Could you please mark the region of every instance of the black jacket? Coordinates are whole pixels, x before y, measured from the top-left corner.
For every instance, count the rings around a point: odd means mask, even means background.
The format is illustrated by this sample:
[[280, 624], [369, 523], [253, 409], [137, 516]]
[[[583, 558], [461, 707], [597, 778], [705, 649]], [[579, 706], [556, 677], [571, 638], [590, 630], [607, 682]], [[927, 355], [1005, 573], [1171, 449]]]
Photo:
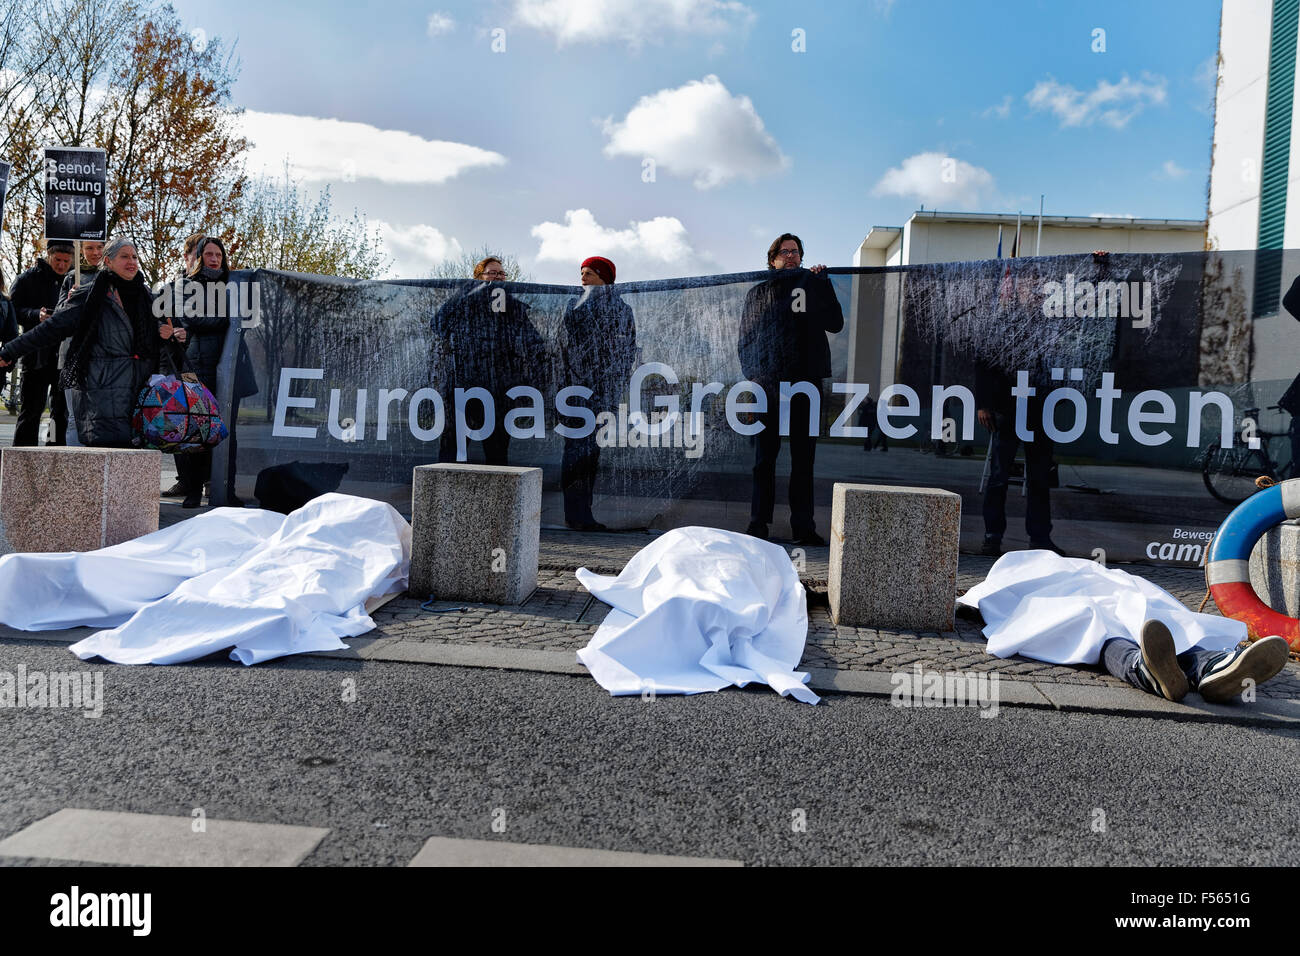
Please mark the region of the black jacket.
[[530, 307], [506, 291], [502, 283], [474, 281], [455, 293], [436, 313], [432, 321], [435, 343], [444, 349], [449, 393], [452, 388], [484, 387], [492, 394], [500, 407], [508, 390], [516, 385], [529, 385], [545, 390], [547, 377], [545, 341], [529, 319]]
[[[177, 325], [182, 324], [187, 331], [186, 354], [190, 369], [208, 389], [215, 394], [217, 372], [229, 325], [229, 311], [225, 290], [210, 291], [219, 283], [223, 284], [228, 281], [228, 272], [223, 272], [221, 277], [213, 279], [201, 277], [186, 278], [182, 284], [181, 305], [189, 303], [192, 297], [202, 296], [202, 305], [193, 316], [187, 307], [183, 313], [184, 318]], [[213, 308], [209, 309], [210, 295]]]
[[741, 319], [738, 350], [743, 374], [764, 388], [771, 403], [774, 399], [780, 382], [810, 381], [820, 386], [821, 380], [831, 375], [830, 349], [826, 334], [840, 332], [844, 324], [843, 313], [829, 278], [801, 268], [788, 270], [773, 270], [772, 276], [754, 286], [746, 296]]
[[636, 360], [636, 330], [633, 312], [612, 286], [587, 286], [580, 297], [572, 299], [566, 306], [562, 322], [564, 334], [563, 353], [565, 380], [563, 386], [582, 385], [592, 389], [591, 407], [597, 409], [608, 408], [617, 403], [621, 393], [626, 388]]
[[[34, 266], [21, 274], [13, 285], [11, 296], [20, 328], [26, 333], [40, 325], [40, 309], [46, 308], [53, 312], [59, 303], [64, 276], [55, 272], [46, 259], [38, 259]], [[43, 348], [26, 356], [23, 360], [24, 369], [42, 369], [55, 366], [57, 362], [57, 348]]]
[[180, 367], [180, 349], [170, 341], [164, 343], [157, 333], [159, 322], [152, 310], [153, 297], [142, 276], [136, 277], [137, 297], [134, 312], [128, 316], [112, 288], [112, 272], [100, 272], [92, 283], [79, 286], [53, 316], [0, 349], [0, 357], [10, 362], [39, 350], [56, 346], [63, 338], [71, 338], [68, 355], [76, 355], [85, 335], [94, 335], [85, 379], [79, 387], [67, 389], [79, 440], [84, 446], [131, 447], [131, 419], [137, 398], [152, 374], [158, 372], [164, 345], [170, 354], [167, 371]]

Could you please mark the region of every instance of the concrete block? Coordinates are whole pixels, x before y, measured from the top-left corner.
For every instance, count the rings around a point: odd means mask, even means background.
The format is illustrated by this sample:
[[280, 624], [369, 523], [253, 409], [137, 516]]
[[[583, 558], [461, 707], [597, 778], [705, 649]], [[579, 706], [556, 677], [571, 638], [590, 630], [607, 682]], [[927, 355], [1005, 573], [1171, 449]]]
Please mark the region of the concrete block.
[[922, 631], [949, 631], [953, 629], [961, 511], [961, 496], [941, 489], [836, 483], [833, 492], [828, 590], [831, 615], [836, 624]]
[[418, 597], [512, 605], [522, 604], [537, 586], [539, 557], [542, 472], [540, 468], [446, 463], [415, 467], [413, 476], [412, 499], [413, 540], [408, 593]]
[[9, 549], [18, 552], [86, 552], [118, 544], [158, 530], [162, 453], [152, 450], [75, 447], [10, 447], [0, 450], [0, 520]]
[[1253, 549], [1249, 562], [1249, 570], [1252, 586], [1262, 601], [1279, 613], [1292, 617], [1300, 617], [1300, 520], [1291, 520], [1280, 524], [1266, 532]]

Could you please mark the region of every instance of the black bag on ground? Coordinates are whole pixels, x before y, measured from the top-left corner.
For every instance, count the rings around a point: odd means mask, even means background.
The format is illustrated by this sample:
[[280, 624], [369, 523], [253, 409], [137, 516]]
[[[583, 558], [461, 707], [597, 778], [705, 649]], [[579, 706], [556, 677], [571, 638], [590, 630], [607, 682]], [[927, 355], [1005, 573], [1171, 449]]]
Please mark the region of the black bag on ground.
[[307, 463], [297, 461], [269, 467], [258, 473], [254, 494], [261, 508], [287, 514], [301, 507], [314, 498], [337, 490], [350, 466], [346, 463]]

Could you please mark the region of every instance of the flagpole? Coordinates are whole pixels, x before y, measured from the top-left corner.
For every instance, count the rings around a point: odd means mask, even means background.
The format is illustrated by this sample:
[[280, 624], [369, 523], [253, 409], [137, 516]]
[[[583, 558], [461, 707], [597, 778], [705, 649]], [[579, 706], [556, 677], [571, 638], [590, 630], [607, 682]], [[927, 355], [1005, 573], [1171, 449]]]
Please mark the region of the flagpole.
[[1038, 221], [1035, 256], [1040, 255], [1041, 237], [1043, 219], [1044, 199], [1046, 194], [1040, 194], [1040, 209]]

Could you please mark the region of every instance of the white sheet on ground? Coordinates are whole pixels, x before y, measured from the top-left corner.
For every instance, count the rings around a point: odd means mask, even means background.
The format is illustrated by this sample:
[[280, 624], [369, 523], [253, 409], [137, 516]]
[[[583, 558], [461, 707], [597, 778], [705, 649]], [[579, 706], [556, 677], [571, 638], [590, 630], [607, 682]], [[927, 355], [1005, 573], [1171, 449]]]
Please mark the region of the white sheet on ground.
[[781, 547], [749, 536], [701, 526], [670, 530], [637, 553], [618, 576], [598, 575], [582, 567], [575, 576], [594, 596], [613, 607], [579, 658], [599, 684], [613, 695], [697, 693], [758, 681], [808, 704], [820, 700], [806, 685], [810, 675], [794, 671], [803, 655], [807, 633], [806, 593], [787, 553]]
[[138, 609], [171, 593], [185, 581], [204, 571], [232, 566], [277, 531], [286, 517], [277, 513], [251, 509], [219, 508], [128, 542], [86, 553], [14, 553], [0, 557], [0, 623], [25, 631], [55, 630], [79, 626], [112, 627], [127, 621]]
[[342, 638], [362, 634], [375, 626], [365, 611], [366, 600], [406, 588], [412, 530], [405, 520], [388, 504], [339, 494], [318, 497], [289, 516], [251, 509], [218, 509], [136, 540], [88, 554], [10, 555], [0, 560], [0, 620], [31, 631], [83, 625], [109, 627], [70, 647], [82, 659], [98, 656], [119, 663], [178, 663], [231, 647], [231, 657], [248, 664], [305, 651], [344, 649]]
[[988, 654], [1003, 658], [1016, 655], [1058, 664], [1098, 663], [1104, 641], [1118, 636], [1137, 641], [1144, 621], [1155, 618], [1169, 626], [1178, 654], [1195, 645], [1210, 650], [1229, 649], [1248, 636], [1245, 623], [1189, 610], [1178, 599], [1144, 578], [1085, 559], [1061, 557], [1050, 551], [1035, 550], [1006, 553], [994, 564], [985, 580], [961, 596], [958, 603], [978, 608], [986, 623], [983, 632], [988, 639]]

